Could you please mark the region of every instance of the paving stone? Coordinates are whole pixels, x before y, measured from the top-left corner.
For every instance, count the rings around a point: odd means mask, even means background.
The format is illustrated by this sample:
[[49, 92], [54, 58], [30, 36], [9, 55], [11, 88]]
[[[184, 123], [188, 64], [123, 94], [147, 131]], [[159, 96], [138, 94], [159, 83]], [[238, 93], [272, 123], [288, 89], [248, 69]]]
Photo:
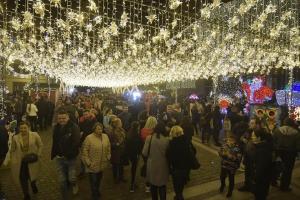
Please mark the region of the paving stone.
[[[34, 199], [47, 200], [56, 200], [60, 199], [59, 187], [57, 179], [57, 174], [55, 164], [54, 162], [50, 160], [50, 154], [52, 142], [52, 134], [50, 129], [48, 131], [40, 133], [44, 146], [43, 153], [41, 159], [42, 161], [40, 178], [37, 184], [39, 189], [39, 193], [33, 196]], [[113, 177], [111, 167], [105, 170], [101, 188], [102, 196], [104, 200], [138, 200], [150, 198], [150, 194], [144, 192], [145, 188], [145, 180], [139, 176], [140, 170], [138, 167], [136, 182], [138, 186], [134, 194], [129, 192], [130, 168], [128, 165], [125, 169], [125, 177], [128, 181], [127, 183], [113, 184]], [[190, 187], [214, 180], [219, 179], [220, 161], [218, 156], [197, 147], [197, 156], [201, 163], [201, 169], [191, 172], [190, 181], [186, 187]], [[0, 179], [3, 185], [3, 190], [6, 194], [8, 200], [22, 200], [22, 193], [20, 188], [15, 186], [11, 179], [10, 168], [2, 168], [0, 171]], [[90, 191], [88, 178], [86, 175], [83, 179], [79, 180], [79, 194], [72, 197], [72, 199], [79, 200], [86, 200], [90, 199]], [[173, 190], [171, 178], [167, 187], [168, 192], [174, 191]], [[142, 161], [140, 161], [138, 166], [142, 166]]]

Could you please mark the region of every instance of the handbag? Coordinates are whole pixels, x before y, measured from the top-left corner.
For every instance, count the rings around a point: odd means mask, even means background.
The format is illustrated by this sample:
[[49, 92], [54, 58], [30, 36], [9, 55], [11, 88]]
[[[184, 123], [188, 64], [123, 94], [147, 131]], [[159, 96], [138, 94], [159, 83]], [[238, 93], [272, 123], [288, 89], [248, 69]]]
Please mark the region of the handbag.
[[147, 157], [144, 158], [144, 163], [141, 169], [141, 175], [142, 177], [146, 177], [147, 169], [147, 161], [150, 154], [151, 143], [152, 141], [152, 137], [151, 135], [150, 142], [148, 148]]
[[28, 154], [27, 154], [23, 157], [22, 162], [27, 164], [34, 163], [38, 161], [38, 155], [34, 153], [30, 153]]
[[192, 170], [196, 170], [200, 168], [201, 164], [200, 166], [200, 163], [196, 157], [196, 153], [197, 153], [195, 148], [191, 143], [190, 146], [190, 159], [191, 157], [190, 163], [191, 161], [190, 166]]

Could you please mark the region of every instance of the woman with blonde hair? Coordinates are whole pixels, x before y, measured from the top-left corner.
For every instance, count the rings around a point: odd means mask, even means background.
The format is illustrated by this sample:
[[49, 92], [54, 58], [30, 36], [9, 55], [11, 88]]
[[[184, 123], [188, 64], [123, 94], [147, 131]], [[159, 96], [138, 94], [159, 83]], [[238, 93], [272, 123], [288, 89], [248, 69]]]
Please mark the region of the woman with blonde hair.
[[38, 191], [36, 184], [36, 180], [37, 180], [40, 169], [40, 158], [42, 150], [43, 144], [39, 135], [35, 132], [30, 132], [30, 126], [28, 122], [20, 122], [19, 134], [15, 135], [12, 140], [11, 149], [10, 151], [11, 155], [11, 167], [13, 179], [16, 184], [20, 183], [24, 195], [24, 199], [27, 200], [31, 199], [29, 194], [28, 183], [30, 181], [33, 193], [37, 193]]
[[153, 133], [153, 131], [157, 124], [157, 119], [155, 117], [152, 116], [148, 117], [148, 118], [144, 127], [143, 129], [142, 127], [141, 133], [141, 137], [143, 141], [144, 143], [146, 139], [146, 138]]
[[179, 126], [173, 126], [171, 129], [170, 134], [171, 140], [169, 144], [169, 147], [167, 151], [167, 156], [170, 166], [172, 178], [175, 194], [174, 200], [183, 200], [183, 193], [184, 185], [188, 182], [189, 172], [191, 168], [192, 159], [190, 151], [190, 143], [189, 141], [184, 135], [183, 129]]
[[[144, 146], [146, 139], [148, 136], [152, 135], [157, 124], [157, 121], [155, 117], [151, 116], [149, 117], [148, 117], [146, 122], [144, 128], [141, 129], [141, 134], [140, 134], [143, 146]], [[150, 192], [150, 185], [147, 181], [146, 184], [145, 192]], [[146, 168], [147, 162], [146, 158], [144, 157], [143, 156], [144, 166], [142, 167]], [[143, 176], [147, 175], [145, 174], [141, 175]]]
[[168, 181], [169, 173], [169, 169], [166, 154], [168, 148], [169, 140], [167, 135], [167, 131], [164, 122], [159, 122], [155, 128], [153, 134], [147, 137], [145, 144], [143, 148], [142, 155], [146, 158], [147, 162], [146, 173], [146, 180], [150, 185], [152, 200], [166, 200], [166, 186]]

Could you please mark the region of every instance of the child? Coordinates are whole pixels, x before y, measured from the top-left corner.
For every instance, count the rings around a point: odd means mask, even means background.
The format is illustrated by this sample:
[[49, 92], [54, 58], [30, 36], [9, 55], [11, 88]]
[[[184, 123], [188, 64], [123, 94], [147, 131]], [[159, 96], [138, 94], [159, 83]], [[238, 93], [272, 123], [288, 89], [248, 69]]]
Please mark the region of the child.
[[230, 133], [227, 138], [226, 138], [224, 143], [219, 152], [219, 154], [221, 158], [221, 172], [220, 177], [221, 183], [220, 190], [221, 194], [224, 190], [225, 186], [225, 180], [228, 175], [229, 178], [229, 189], [226, 197], [231, 197], [234, 186], [234, 177], [237, 169], [239, 168], [242, 156], [241, 151], [241, 149], [238, 143], [238, 139], [232, 134]]

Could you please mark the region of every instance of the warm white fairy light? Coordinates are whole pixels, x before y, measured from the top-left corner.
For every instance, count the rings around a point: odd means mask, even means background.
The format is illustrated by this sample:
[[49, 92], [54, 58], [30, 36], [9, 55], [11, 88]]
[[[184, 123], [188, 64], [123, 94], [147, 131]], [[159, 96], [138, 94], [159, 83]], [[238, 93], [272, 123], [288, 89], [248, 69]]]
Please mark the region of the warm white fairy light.
[[[235, 76], [247, 73], [268, 73], [272, 67], [279, 68], [300, 67], [299, 54], [300, 38], [296, 7], [281, 6], [281, 1], [276, 6], [271, 3], [267, 4], [261, 0], [244, 0], [221, 4], [220, 0], [214, 0], [212, 4], [207, 4], [199, 10], [201, 16], [199, 20], [181, 17], [176, 12], [187, 1], [171, 0], [168, 5], [169, 9], [165, 11], [149, 6], [147, 13], [139, 11], [133, 12], [126, 9], [121, 10], [120, 15], [112, 14], [113, 18], [102, 12], [102, 8], [97, 1], [89, 0], [86, 14], [83, 10], [66, 9], [66, 16], [60, 17], [49, 14], [48, 5], [42, 0], [33, 3], [33, 8], [26, 11], [20, 16], [12, 14], [7, 19], [9, 28], [0, 28], [0, 54], [12, 64], [16, 59], [22, 61], [22, 67], [30, 72], [45, 73], [50, 77], [58, 79], [69, 85], [83, 85], [101, 87], [118, 87], [165, 82], [189, 80], [230, 75]], [[65, 1], [51, 0], [50, 6], [63, 8]], [[50, 22], [49, 16], [53, 17], [51, 23], [37, 24], [35, 17], [44, 17], [44, 22]], [[141, 24], [137, 18], [139, 13], [147, 24]], [[30, 35], [26, 34], [37, 30], [40, 35]], [[168, 23], [162, 25], [162, 18], [168, 18]], [[296, 5], [296, 0], [289, 0], [290, 5]], [[164, 12], [171, 12], [167, 16]], [[190, 26], [184, 27], [191, 22]], [[123, 6], [127, 5], [125, 0]]]

